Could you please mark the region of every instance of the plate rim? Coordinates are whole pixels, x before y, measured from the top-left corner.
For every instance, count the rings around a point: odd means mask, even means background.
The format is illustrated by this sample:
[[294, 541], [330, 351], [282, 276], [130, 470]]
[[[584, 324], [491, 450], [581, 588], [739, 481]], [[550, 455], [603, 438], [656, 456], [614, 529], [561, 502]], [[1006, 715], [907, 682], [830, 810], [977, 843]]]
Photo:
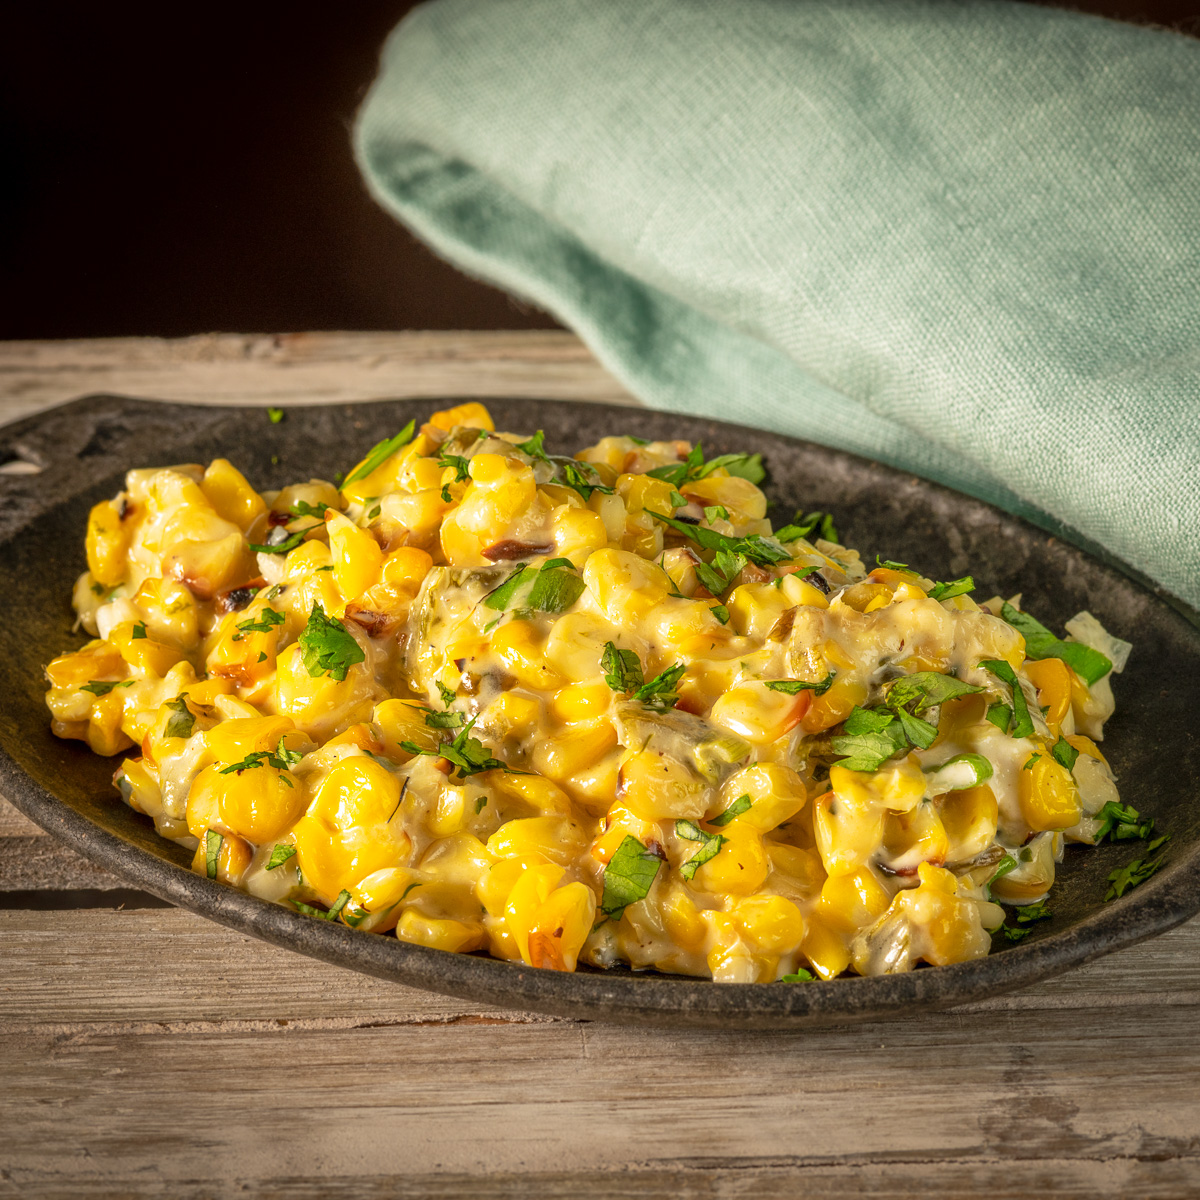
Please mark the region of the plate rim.
[[[226, 926], [311, 957], [399, 983], [512, 1010], [520, 1008], [564, 1017], [625, 1023], [729, 1029], [797, 1029], [878, 1019], [972, 1003], [1037, 982], [1173, 928], [1200, 912], [1200, 844], [1143, 885], [1057, 933], [968, 962], [883, 976], [842, 978], [810, 984], [716, 984], [709, 980], [647, 972], [582, 970], [572, 974], [541, 970], [480, 955], [436, 950], [387, 937], [368, 938], [344, 925], [320, 921], [206, 878], [121, 838], [46, 790], [0, 747], [0, 792], [29, 819], [92, 862], [155, 896]], [[705, 422], [736, 434], [745, 431], [901, 479], [913, 479], [955, 501], [965, 501], [1041, 536], [1047, 532], [1024, 518], [912, 472], [808, 440], [694, 414], [669, 414], [684, 422]], [[51, 407], [0, 428], [0, 441], [13, 441], [51, 417], [87, 410], [102, 400], [161, 414], [165, 408], [220, 416], [266, 406], [193, 404], [97, 393]], [[1129, 566], [1083, 539], [1071, 536], [1073, 546], [1200, 630], [1200, 614]], [[478, 398], [497, 409], [512, 402], [576, 410], [580, 405], [629, 419], [630, 406], [563, 399], [512, 396]], [[75, 498], [70, 494], [0, 518], [0, 547], [18, 537], [39, 515]], [[471, 398], [441, 396], [413, 398], [382, 397], [354, 402], [354, 406], [393, 403], [424, 407]], [[291, 406], [296, 409], [347, 407], [344, 401]]]

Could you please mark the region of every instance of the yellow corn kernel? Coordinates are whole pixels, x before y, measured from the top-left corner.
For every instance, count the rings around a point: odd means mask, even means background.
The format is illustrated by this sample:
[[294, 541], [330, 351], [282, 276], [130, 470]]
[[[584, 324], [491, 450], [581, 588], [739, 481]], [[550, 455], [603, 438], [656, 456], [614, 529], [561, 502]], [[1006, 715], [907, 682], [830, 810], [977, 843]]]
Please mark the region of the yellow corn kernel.
[[383, 562], [381, 575], [384, 582], [398, 588], [402, 596], [410, 602], [416, 596], [425, 578], [432, 566], [432, 558], [427, 552], [412, 546], [402, 546], [391, 553]]
[[187, 540], [173, 544], [162, 565], [162, 577], [173, 579], [183, 584], [200, 600], [211, 600], [217, 593], [247, 581], [258, 573], [254, 556], [240, 531], [235, 531], [222, 538], [210, 540]]
[[1090, 756], [1107, 765], [1107, 760], [1092, 739], [1082, 735], [1071, 735], [1066, 738], [1067, 742], [1080, 753]]
[[876, 772], [857, 772], [836, 764], [830, 770], [830, 781], [832, 789], [844, 802], [858, 809], [885, 808], [894, 812], [906, 812], [912, 810], [924, 796], [926, 785], [925, 777], [914, 755], [910, 754], [898, 763], [889, 763]]
[[600, 761], [608, 751], [617, 745], [617, 733], [611, 722], [605, 717], [589, 723], [583, 722], [563, 732], [538, 741], [533, 748], [533, 763], [538, 772], [560, 783], [574, 778]]
[[583, 568], [583, 577], [593, 597], [609, 621], [623, 628], [647, 616], [668, 597], [670, 580], [662, 569], [629, 551], [606, 548], [597, 551], [589, 557]]
[[428, 884], [439, 884], [469, 892], [475, 891], [479, 882], [490, 870], [495, 860], [481, 841], [471, 833], [459, 832], [433, 843], [426, 851], [420, 862], [421, 875]]
[[343, 889], [348, 889], [375, 871], [401, 865], [412, 845], [404, 832], [391, 828], [389, 821], [399, 806], [402, 791], [397, 777], [366, 755], [342, 758], [331, 768], [304, 816], [296, 824], [293, 832], [299, 866], [304, 879], [330, 904]]
[[445, 838], [461, 830], [466, 820], [466, 800], [464, 788], [447, 784], [440, 789], [434, 810], [427, 818], [430, 832], [436, 837]]
[[120, 679], [127, 675], [125, 662], [118, 650], [108, 643], [97, 639], [89, 642], [78, 651], [62, 654], [51, 661], [45, 669], [46, 676], [54, 689], [77, 690], [93, 680], [109, 680]]
[[818, 910], [822, 918], [829, 926], [851, 933], [874, 922], [887, 910], [892, 898], [869, 867], [862, 867], [854, 872], [827, 878], [822, 887]]
[[811, 896], [819, 892], [827, 877], [819, 855], [816, 851], [778, 842], [766, 841], [765, 847], [775, 875], [786, 877], [802, 895]]
[[189, 793], [189, 807], [195, 793], [199, 811], [207, 811], [208, 805], [202, 795], [209, 790], [217, 797], [222, 827], [258, 844], [280, 837], [291, 827], [304, 811], [306, 802], [303, 786], [288, 773], [268, 765], [222, 775], [222, 768], [212, 764], [199, 773]]
[[155, 639], [176, 645], [186, 650], [196, 646], [199, 639], [197, 609], [193, 596], [183, 585], [171, 580], [151, 577], [142, 582], [133, 598], [134, 605], [144, 617], [148, 633]]
[[406, 942], [452, 952], [467, 952], [482, 948], [485, 942], [483, 926], [476, 922], [464, 922], [448, 918], [435, 918], [426, 916], [409, 907], [401, 915], [396, 926], [396, 938]]
[[517, 882], [530, 865], [547, 865], [539, 856], [524, 859], [516, 858], [499, 860], [480, 876], [475, 885], [475, 894], [489, 915], [494, 918], [502, 918], [510, 895]]
[[560, 882], [564, 874], [564, 868], [556, 864], [538, 864], [527, 867], [513, 885], [505, 906], [505, 921], [525, 962], [530, 963], [529, 935], [535, 921], [537, 912]]
[[757, 745], [766, 745], [789, 733], [802, 720], [812, 701], [810, 691], [804, 691], [792, 696], [766, 688], [763, 684], [755, 682], [734, 686], [718, 698], [711, 711], [711, 720]]
[[801, 950], [815, 972], [821, 980], [831, 980], [844, 972], [850, 964], [850, 953], [844, 936], [816, 914], [810, 914]]
[[[276, 649], [281, 627], [274, 627], [264, 631], [256, 630], [246, 631], [238, 630], [236, 621], [226, 621], [205, 660], [208, 675], [230, 680], [239, 688], [250, 688], [274, 671], [276, 663]], [[240, 618], [247, 622], [255, 619], [254, 615]]]
[[776, 763], [755, 763], [734, 773], [722, 786], [720, 800], [722, 811], [731, 806], [743, 795], [750, 797], [751, 806], [732, 820], [767, 833], [797, 814], [807, 802], [807, 792], [803, 781], [797, 773], [789, 768]]
[[358, 906], [370, 913], [379, 913], [397, 906], [414, 885], [420, 883], [417, 874], [410, 869], [401, 867], [381, 869], [365, 877], [352, 891], [352, 897]]
[[553, 523], [553, 536], [558, 555], [568, 558], [576, 565], [581, 565], [591, 553], [606, 546], [609, 540], [607, 528], [601, 517], [587, 508], [577, 507], [564, 507], [557, 514]]
[[[217, 857], [216, 877], [219, 881], [236, 886], [250, 865], [253, 855], [250, 847], [243, 839], [227, 834], [223, 834]], [[203, 830], [200, 835], [200, 843], [193, 857], [191, 868], [196, 874], [207, 875], [207, 847]]]
[[863, 704], [868, 696], [868, 688], [864, 683], [848, 675], [842, 674], [836, 677], [830, 687], [821, 695], [813, 697], [810, 707], [799, 724], [805, 733], [818, 733], [843, 721], [848, 717], [855, 706]]
[[577, 681], [596, 679], [601, 673], [601, 660], [606, 642], [612, 639], [612, 629], [607, 621], [591, 612], [568, 612], [557, 619], [551, 628], [544, 651], [546, 662], [565, 678]]
[[784, 576], [778, 589], [791, 605], [801, 605], [821, 609], [828, 608], [828, 596], [807, 580], [801, 578], [797, 572]]
[[558, 785], [543, 776], [532, 774], [500, 773], [490, 785], [503, 796], [526, 803], [536, 811], [544, 815], [569, 815], [572, 809], [570, 798]]
[[625, 754], [620, 766], [619, 789], [623, 804], [644, 821], [672, 818], [702, 819], [707, 806], [707, 789], [703, 781], [681, 762], [652, 748]]
[[729, 596], [726, 605], [730, 615], [730, 627], [740, 635], [761, 639], [765, 638], [784, 612], [793, 607], [796, 602], [783, 594], [782, 585], [778, 589], [769, 583], [750, 583], [737, 586]]
[[529, 964], [536, 968], [546, 968], [570, 972], [576, 969], [578, 955], [591, 931], [595, 919], [596, 903], [594, 894], [584, 883], [576, 881], [555, 889], [537, 911], [528, 933]]
[[1071, 685], [1074, 672], [1060, 659], [1048, 658], [1041, 660], [1029, 660], [1024, 665], [1024, 671], [1038, 690], [1038, 703], [1045, 711], [1045, 719], [1052, 733], [1058, 735], [1063, 720], [1071, 708]]
[[[229, 764], [242, 761], [250, 754], [262, 751], [274, 751], [282, 738], [288, 745], [304, 740], [295, 736], [295, 726], [289, 718], [281, 716], [260, 717], [256, 716], [222, 721], [205, 734], [207, 748], [220, 763]], [[190, 691], [188, 697], [195, 699]], [[291, 738], [284, 737], [291, 734]]]
[[726, 474], [720, 469], [702, 479], [690, 481], [683, 486], [682, 491], [685, 496], [705, 506], [721, 505], [751, 520], [762, 520], [766, 513], [766, 498], [760, 489], [752, 482], [743, 478]]
[[130, 746], [132, 742], [121, 729], [124, 708], [122, 692], [126, 689], [115, 689], [106, 695], [97, 697], [92, 703], [87, 728], [86, 739], [93, 752], [105, 756], [111, 756]]
[[[124, 622], [110, 631], [109, 641], [131, 667], [146, 674], [165, 676], [172, 666], [181, 661], [185, 657], [179, 648], [146, 636], [145, 626], [132, 622]], [[135, 636], [139, 631], [143, 636]]]
[[504, 692], [487, 709], [487, 721], [489, 725], [499, 725], [508, 731], [520, 734], [529, 732], [538, 725], [541, 715], [541, 701], [515, 692]]
[[708, 934], [707, 926], [686, 888], [678, 883], [672, 883], [666, 890], [661, 903], [663, 923], [672, 941], [683, 949], [698, 954], [704, 947]]
[[550, 711], [560, 721], [568, 725], [606, 715], [611, 705], [613, 692], [606, 682], [570, 684], [556, 693], [550, 701]]
[[206, 470], [200, 484], [201, 489], [210, 504], [220, 517], [244, 530], [256, 519], [267, 511], [266, 503], [236, 468], [227, 459], [219, 458], [212, 462]]
[[375, 706], [372, 716], [372, 721], [379, 731], [381, 739], [389, 751], [398, 749], [401, 742], [408, 741], [428, 750], [434, 750], [441, 739], [437, 730], [431, 729], [425, 724], [425, 709], [416, 702], [391, 698]]
[[804, 919], [798, 907], [792, 901], [777, 895], [759, 895], [747, 897], [737, 902], [732, 912], [745, 940], [756, 950], [763, 953], [777, 955], [791, 954], [799, 948], [805, 932]]
[[724, 835], [726, 840], [716, 855], [698, 868], [693, 878], [693, 887], [704, 892], [743, 896], [750, 895], [761, 887], [770, 872], [770, 864], [761, 836], [756, 830], [739, 827], [735, 823], [728, 826]]
[[879, 846], [883, 834], [884, 812], [881, 808], [852, 805], [841, 799], [836, 791], [829, 791], [816, 798], [813, 803], [814, 836], [817, 848], [826, 871], [830, 875], [852, 874], [867, 864]]
[[148, 768], [143, 758], [126, 759], [119, 769], [114, 781], [129, 805], [136, 811], [155, 817], [162, 812], [162, 804], [161, 791], [156, 777]]
[[351, 665], [346, 680], [340, 681], [327, 674], [312, 676], [304, 665], [299, 643], [294, 643], [280, 653], [277, 660], [274, 706], [280, 713], [290, 716], [299, 728], [320, 739], [328, 736], [339, 728], [365, 720], [372, 707], [372, 687], [362, 664]]
[[551, 862], [566, 866], [577, 858], [588, 838], [578, 824], [563, 816], [553, 815], [509, 820], [487, 840], [486, 849], [495, 858], [522, 858], [537, 854]]
[[973, 788], [964, 789], [946, 794], [940, 799], [941, 818], [949, 843], [946, 861], [953, 863], [966, 862], [974, 858], [990, 845], [996, 835], [998, 816], [998, 804], [993, 791], [986, 783]]
[[1048, 754], [1044, 753], [1033, 764], [1022, 769], [1018, 775], [1018, 793], [1022, 815], [1031, 829], [1041, 831], [1066, 829], [1078, 822], [1083, 813], [1078, 790], [1069, 772]]
[[883, 848], [888, 858], [888, 865], [895, 870], [907, 873], [920, 864], [935, 863], [939, 865], [945, 861], [949, 850], [949, 840], [936, 807], [931, 803], [921, 803], [907, 812], [888, 812], [884, 823]]
[[875, 611], [891, 603], [893, 599], [892, 589], [886, 583], [876, 583], [863, 581], [847, 587], [840, 595], [838, 602], [856, 611], [864, 614]]
[[124, 580], [127, 568], [127, 554], [133, 529], [133, 522], [123, 523], [117, 506], [110, 501], [102, 501], [94, 506], [89, 513], [86, 538], [86, 551], [89, 570], [97, 582], [106, 587], [114, 587]]
[[329, 532], [330, 549], [333, 556], [335, 582], [343, 597], [348, 601], [356, 599], [369, 588], [379, 581], [383, 562], [383, 552], [373, 536], [341, 514], [329, 514], [326, 524]]
[[449, 431], [459, 426], [495, 432], [495, 426], [489, 411], [483, 404], [476, 401], [469, 401], [446, 410], [441, 410], [431, 415], [428, 423], [436, 428]]
[[562, 687], [566, 681], [546, 663], [543, 653], [543, 644], [538, 630], [531, 622], [515, 619], [502, 624], [492, 636], [492, 648], [515, 677], [523, 684], [536, 690], [556, 690]]
[[616, 493], [624, 500], [627, 511], [633, 513], [647, 509], [669, 516], [675, 509], [670, 500], [673, 487], [670, 483], [651, 476], [639, 474], [624, 474], [618, 477], [615, 487]]

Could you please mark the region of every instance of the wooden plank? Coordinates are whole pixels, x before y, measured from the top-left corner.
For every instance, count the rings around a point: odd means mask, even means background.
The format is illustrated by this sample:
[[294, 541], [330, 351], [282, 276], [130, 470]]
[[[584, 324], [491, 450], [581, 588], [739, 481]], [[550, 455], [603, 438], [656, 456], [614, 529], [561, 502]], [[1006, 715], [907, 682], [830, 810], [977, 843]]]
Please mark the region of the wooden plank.
[[6, 799], [0, 796], [0, 838], [17, 836], [21, 837], [42, 836], [48, 836], [42, 829], [27, 818], [10, 804]]
[[175, 340], [141, 338], [59, 341], [0, 342], [0, 420], [10, 420], [91, 392], [108, 392], [197, 403], [251, 405], [356, 401], [383, 397], [520, 396], [631, 404], [638, 402], [599, 364], [575, 335], [560, 331], [505, 331], [491, 332], [304, 333], [271, 335], [216, 334]]
[[0, 894], [16, 891], [56, 889], [91, 889], [128, 888], [126, 882], [94, 865], [50, 836], [8, 836], [0, 838]]

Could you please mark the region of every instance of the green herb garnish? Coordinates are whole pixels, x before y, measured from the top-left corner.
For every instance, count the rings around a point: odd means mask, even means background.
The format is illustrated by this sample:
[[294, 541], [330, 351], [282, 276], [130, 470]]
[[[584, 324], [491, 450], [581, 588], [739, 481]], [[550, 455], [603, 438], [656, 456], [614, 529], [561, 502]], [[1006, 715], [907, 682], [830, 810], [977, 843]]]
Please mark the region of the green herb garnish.
[[364, 652], [342, 622], [336, 618], [327, 617], [320, 602], [315, 601], [307, 623], [298, 639], [305, 668], [313, 678], [325, 673], [338, 681], [344, 681], [350, 667], [365, 660]]
[[296, 855], [297, 851], [294, 845], [278, 843], [274, 847], [266, 868], [268, 870], [274, 870]]
[[171, 711], [165, 727], [165, 736], [172, 737], [188, 738], [194, 733], [195, 719], [187, 704], [185, 693], [166, 703], [166, 707]]
[[676, 820], [674, 830], [677, 837], [702, 843], [700, 849], [680, 866], [680, 872], [683, 878], [689, 881], [693, 879], [698, 868], [715, 857], [727, 839], [723, 835], [707, 833], [690, 820]]
[[287, 773], [291, 767], [297, 764], [304, 756], [299, 752], [288, 749], [281, 737], [274, 751], [263, 751], [251, 752], [241, 761], [221, 768], [220, 774], [231, 774], [267, 766], [273, 767], [281, 771], [280, 781], [290, 787], [294, 787], [294, 782]]
[[253, 632], [269, 632], [272, 628], [284, 624], [286, 619], [285, 615], [267, 606], [262, 611], [257, 620], [251, 619], [238, 623], [236, 627], [240, 632], [231, 639], [236, 642], [243, 639], [246, 633]]
[[687, 669], [686, 664], [678, 663], [668, 668], [638, 688], [633, 694], [633, 698], [658, 711], [665, 711], [675, 706], [679, 698], [676, 688], [677, 683]]
[[408, 741], [400, 742], [401, 747], [410, 754], [430, 756], [447, 760], [456, 768], [461, 779], [484, 771], [498, 769], [511, 773], [521, 774], [492, 755], [478, 739], [468, 736], [479, 717], [475, 717], [463, 727], [453, 741], [440, 743], [435, 750], [426, 749]]
[[1020, 632], [1025, 639], [1026, 655], [1032, 659], [1058, 658], [1065, 662], [1091, 686], [1112, 670], [1112, 661], [1098, 651], [1080, 642], [1067, 642], [1060, 639], [1034, 618], [1005, 602], [1001, 610], [1002, 619]]
[[611, 642], [606, 642], [601, 658], [601, 666], [609, 687], [615, 692], [630, 693], [641, 687], [644, 682], [643, 668], [639, 657], [635, 650], [621, 649]]
[[810, 691], [817, 695], [822, 695], [829, 690], [836, 676], [837, 672], [830, 672], [822, 681], [812, 682], [797, 680], [777, 680], [763, 681], [765, 687], [770, 690], [792, 696], [796, 695], [803, 691]]
[[131, 640], [143, 640], [147, 639], [147, 634], [146, 627], [144, 622], [137, 622], [133, 627], [131, 634]]
[[752, 801], [749, 794], [743, 794], [734, 801], [721, 813], [706, 823], [718, 827], [724, 827], [752, 807]]
[[367, 477], [380, 467], [394, 454], [411, 440], [415, 431], [415, 420], [410, 420], [402, 430], [391, 438], [380, 441], [370, 450], [360, 466], [355, 469], [343, 480], [342, 487]]
[[452, 468], [456, 471], [455, 478], [444, 485], [441, 490], [441, 497], [444, 502], [450, 503], [452, 499], [449, 489], [451, 483], [460, 483], [470, 480], [469, 470], [470, 460], [463, 456], [443, 453], [439, 458], [438, 465], [443, 468]]
[[709, 550], [716, 551], [724, 550], [733, 555], [740, 555], [762, 567], [789, 560], [791, 556], [783, 547], [758, 535], [743, 537], [730, 537], [701, 525], [691, 525], [648, 509], [647, 513], [686, 538]]
[[627, 906], [645, 898], [657, 875], [662, 860], [653, 854], [635, 837], [627, 835], [615, 851], [604, 872], [604, 886], [600, 909], [614, 920], [619, 920]]
[[274, 407], [268, 407], [266, 411], [269, 421], [273, 424], [280, 424], [284, 419], [285, 413], [282, 408]]
[[956, 580], [945, 582], [935, 582], [928, 594], [930, 598], [940, 601], [972, 592], [975, 587], [974, 579], [969, 575]]
[[291, 516], [311, 518], [323, 523], [325, 519], [325, 514], [333, 506], [322, 504], [314, 505], [306, 501], [301, 500], [295, 502], [289, 507], [288, 511]]
[[[1035, 731], [1023, 690], [1012, 667], [1005, 660], [983, 660], [978, 665], [1003, 682], [1009, 685], [1012, 695], [1012, 709], [1007, 731], [1014, 738], [1030, 737]], [[992, 713], [989, 709], [989, 721]]]
[[705, 518], [710, 524], [714, 521], [720, 519], [725, 520], [729, 520], [729, 514], [727, 508], [722, 505], [704, 506], [704, 512]]
[[114, 682], [93, 680], [82, 686], [79, 690], [90, 693], [98, 697], [106, 695], [116, 688], [131, 687], [134, 681]]
[[[304, 539], [307, 533], [320, 526], [312, 525], [288, 535], [275, 542], [269, 541], [263, 544], [249, 543], [249, 548], [255, 553], [278, 554], [285, 554], [298, 547]], [[282, 531], [283, 527], [279, 525], [278, 530]]]
[[815, 982], [816, 978], [811, 972], [803, 968], [798, 968], [795, 972], [782, 976], [778, 982], [789, 983]]
[[205, 861], [207, 878], [214, 880], [218, 877], [219, 854], [223, 843], [223, 835], [210, 828], [205, 831]]
[[816, 533], [817, 539], [840, 544], [840, 538], [831, 514], [818, 511], [805, 515], [799, 509], [793, 518], [793, 522], [776, 531], [775, 536], [780, 542], [791, 542], [802, 538], [809, 539], [811, 534]]
[[1017, 869], [1019, 861], [1006, 852], [996, 865], [995, 870], [988, 880], [986, 886], [991, 899], [991, 886], [1006, 875]]

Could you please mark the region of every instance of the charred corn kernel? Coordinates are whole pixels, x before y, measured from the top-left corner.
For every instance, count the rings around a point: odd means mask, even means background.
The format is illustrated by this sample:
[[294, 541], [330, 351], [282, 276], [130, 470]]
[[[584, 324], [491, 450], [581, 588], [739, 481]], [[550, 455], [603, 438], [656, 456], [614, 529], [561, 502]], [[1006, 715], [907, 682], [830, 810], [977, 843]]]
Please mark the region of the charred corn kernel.
[[533, 751], [533, 765], [542, 774], [558, 782], [573, 778], [581, 772], [595, 765], [618, 742], [616, 730], [606, 717], [589, 723], [582, 723], [537, 743]]
[[948, 840], [947, 861], [953, 863], [966, 862], [974, 858], [990, 845], [996, 836], [998, 813], [997, 800], [991, 788], [986, 784], [949, 793], [940, 800], [940, 815]]
[[884, 824], [884, 810], [874, 806], [860, 806], [846, 802], [833, 790], [816, 798], [813, 803], [814, 838], [824, 867], [829, 875], [853, 874], [871, 861], [882, 839]]
[[436, 949], [454, 952], [465, 952], [481, 948], [485, 940], [483, 925], [476, 922], [465, 922], [450, 918], [437, 918], [425, 916], [411, 908], [403, 912], [396, 925], [396, 937], [403, 941]]
[[497, 725], [510, 732], [522, 733], [532, 730], [540, 720], [542, 707], [540, 700], [513, 692], [504, 692], [488, 707], [488, 724]]
[[839, 673], [824, 693], [813, 697], [808, 710], [800, 722], [801, 729], [807, 733], [817, 733], [840, 723], [848, 717], [855, 706], [865, 704], [869, 693], [866, 684], [850, 676]]
[[869, 867], [863, 867], [852, 873], [828, 877], [822, 886], [818, 910], [822, 920], [830, 927], [850, 932], [873, 922], [887, 910], [892, 899]]
[[253, 555], [243, 535], [237, 530], [220, 539], [185, 541], [175, 544], [163, 561], [162, 574], [183, 584], [200, 600], [209, 600], [219, 593], [252, 578], [257, 570]]
[[770, 864], [761, 837], [756, 830], [730, 825], [724, 835], [726, 840], [716, 855], [698, 868], [693, 877], [694, 888], [704, 892], [748, 896], [762, 886], [770, 872]]
[[430, 416], [428, 423], [439, 429], [449, 431], [458, 426], [462, 426], [494, 432], [495, 428], [491, 415], [484, 405], [474, 400], [454, 407], [436, 412]]
[[665, 572], [655, 565], [627, 551], [606, 548], [597, 551], [589, 557], [583, 569], [583, 577], [591, 594], [610, 622], [623, 627], [646, 616], [668, 597], [669, 580]]
[[540, 691], [557, 690], [567, 682], [546, 663], [543, 653], [543, 641], [535, 625], [528, 621], [514, 619], [502, 624], [492, 635], [492, 649], [514, 676], [524, 685]]
[[711, 720], [757, 745], [764, 745], [775, 741], [791, 731], [801, 720], [812, 702], [810, 692], [802, 691], [795, 696], [772, 690], [759, 683], [750, 683], [733, 687], [718, 699], [712, 708]]
[[[385, 522], [393, 526], [397, 535], [407, 537], [409, 545], [421, 548], [429, 548], [438, 540], [440, 523], [450, 506], [442, 497], [440, 487], [407, 495], [393, 494], [384, 498], [381, 505]], [[452, 561], [457, 560], [448, 552], [446, 557]], [[472, 543], [478, 550], [478, 538]]]
[[86, 551], [89, 570], [97, 582], [106, 587], [114, 587], [124, 580], [127, 570], [127, 554], [133, 530], [133, 523], [123, 521], [116, 505], [110, 501], [102, 501], [94, 506], [89, 513], [86, 542]]
[[755, 950], [768, 954], [781, 955], [794, 953], [802, 942], [805, 928], [803, 916], [796, 904], [780, 895], [747, 897], [739, 901], [732, 911], [744, 938]]
[[491, 785], [501, 796], [526, 803], [534, 810], [545, 815], [568, 815], [571, 811], [571, 801], [564, 791], [552, 781], [536, 774], [500, 773], [494, 780]]
[[612, 702], [613, 692], [606, 682], [574, 683], [563, 688], [554, 695], [550, 703], [550, 710], [558, 720], [567, 725], [604, 716], [608, 712]]
[[918, 762], [913, 754], [898, 763], [889, 763], [876, 772], [857, 772], [836, 764], [830, 770], [831, 788], [846, 805], [862, 810], [881, 808], [900, 813], [912, 810], [925, 794], [926, 780]]
[[360, 528], [342, 514], [331, 514], [326, 523], [329, 531], [330, 549], [333, 556], [334, 578], [343, 597], [347, 600], [356, 599], [379, 581], [383, 563], [383, 553], [378, 544], [368, 531]]
[[623, 805], [643, 820], [674, 818], [698, 819], [704, 817], [707, 804], [707, 789], [703, 780], [682, 763], [652, 747], [625, 754], [620, 767], [619, 792]]
[[115, 689], [106, 695], [98, 697], [92, 702], [87, 726], [86, 739], [93, 752], [105, 756], [113, 756], [133, 743], [121, 729], [124, 712], [122, 689]]
[[586, 843], [588, 837], [579, 825], [563, 816], [545, 816], [509, 820], [487, 840], [486, 846], [488, 853], [496, 858], [522, 858], [537, 854], [549, 861], [565, 866], [575, 859]]
[[564, 868], [555, 864], [527, 866], [513, 885], [506, 903], [504, 914], [507, 927], [514, 938], [523, 960], [530, 963], [529, 936], [539, 910], [562, 879], [564, 874]]
[[1074, 673], [1062, 660], [1053, 658], [1030, 660], [1024, 664], [1025, 673], [1038, 690], [1038, 703], [1045, 711], [1045, 719], [1052, 732], [1057, 734], [1071, 706], [1071, 681]]
[[596, 912], [596, 900], [591, 890], [583, 882], [572, 882], [556, 889], [537, 910], [528, 933], [528, 960], [531, 966], [571, 972], [575, 970], [579, 953], [593, 926]]
[[[216, 880], [236, 886], [250, 865], [253, 855], [250, 847], [243, 839], [227, 834], [223, 834], [217, 855], [216, 866]], [[203, 831], [200, 835], [200, 844], [196, 850], [190, 868], [199, 875], [208, 875], [208, 850]]]
[[400, 589], [401, 593], [409, 600], [416, 596], [424, 579], [432, 567], [432, 558], [426, 551], [410, 546], [402, 546], [388, 555], [382, 566], [382, 580]]
[[929, 801], [903, 812], [888, 812], [885, 818], [882, 850], [888, 866], [898, 872], [907, 873], [921, 865], [932, 863], [941, 864], [947, 859], [949, 840], [936, 807]]
[[1107, 765], [1107, 760], [1094, 742], [1088, 737], [1081, 735], [1070, 735], [1065, 740], [1078, 752], [1089, 756]]
[[127, 674], [125, 660], [115, 647], [104, 641], [95, 640], [88, 643], [78, 651], [61, 655], [52, 660], [45, 669], [46, 676], [55, 689], [78, 690], [90, 681], [120, 679]]
[[766, 834], [797, 814], [807, 803], [807, 791], [803, 781], [795, 771], [776, 763], [755, 763], [736, 772], [726, 780], [720, 792], [722, 811], [732, 807], [743, 796], [749, 796], [751, 806], [732, 819]]
[[1039, 831], [1065, 829], [1077, 823], [1082, 814], [1079, 792], [1069, 772], [1048, 754], [1044, 753], [1033, 764], [1021, 770], [1018, 775], [1018, 792], [1022, 815], [1032, 830]]
[[822, 980], [834, 979], [850, 966], [850, 954], [844, 935], [838, 930], [832, 929], [823, 918], [814, 914], [809, 916], [801, 951], [810, 964], [814, 973]]
[[245, 530], [257, 518], [267, 511], [266, 503], [245, 478], [228, 460], [221, 458], [213, 461], [205, 471], [200, 487], [209, 503], [221, 518]]
[[215, 726], [205, 734], [207, 748], [220, 763], [229, 764], [242, 761], [251, 754], [262, 751], [274, 751], [282, 738], [290, 749], [298, 740], [294, 724], [289, 718], [281, 716], [267, 717], [254, 717], [226, 720]]
[[701, 951], [707, 939], [707, 927], [686, 887], [674, 882], [667, 890], [661, 902], [663, 924], [672, 941], [684, 949], [694, 953]]
[[169, 670], [185, 656], [178, 647], [161, 642], [148, 636], [145, 625], [129, 622], [115, 627], [109, 634], [110, 644], [115, 647], [125, 661], [136, 670], [161, 677], [166, 675]]
[[398, 748], [401, 742], [410, 741], [424, 749], [434, 750], [441, 739], [439, 732], [427, 726], [425, 722], [426, 709], [417, 702], [391, 698], [375, 706], [371, 720], [378, 729], [382, 740], [390, 750]]

